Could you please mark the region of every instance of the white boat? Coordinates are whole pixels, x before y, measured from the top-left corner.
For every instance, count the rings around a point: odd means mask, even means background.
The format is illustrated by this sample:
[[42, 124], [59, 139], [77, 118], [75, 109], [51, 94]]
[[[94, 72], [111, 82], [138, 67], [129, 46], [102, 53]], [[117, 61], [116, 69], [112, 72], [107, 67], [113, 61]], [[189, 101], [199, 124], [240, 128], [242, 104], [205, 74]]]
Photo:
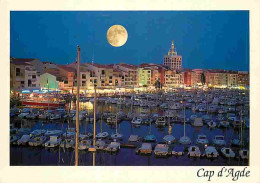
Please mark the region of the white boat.
[[215, 105], [210, 105], [208, 108], [208, 112], [210, 113], [214, 113], [217, 112], [217, 106]]
[[213, 144], [220, 146], [226, 145], [226, 143], [224, 139], [224, 136], [220, 135], [216, 135], [213, 141]]
[[135, 115], [136, 114], [132, 112], [128, 112], [127, 117], [127, 118], [131, 120], [132, 119], [133, 119]]
[[163, 109], [168, 109], [168, 104], [167, 103], [163, 103], [159, 106]]
[[92, 141], [91, 143], [91, 140], [81, 140], [79, 143], [78, 149], [80, 150], [84, 150], [88, 149], [91, 145]]
[[131, 122], [132, 124], [137, 125], [141, 125], [142, 121], [142, 118], [138, 117], [134, 117]]
[[68, 132], [63, 133], [63, 137], [67, 138], [71, 138], [76, 136], [76, 132], [70, 131], [66, 131]]
[[23, 112], [21, 113], [17, 116], [21, 119], [25, 119], [27, 115], [31, 114], [28, 112]]
[[145, 112], [140, 112], [139, 117], [142, 119], [146, 119], [150, 116]]
[[225, 120], [225, 116], [222, 114], [218, 114], [216, 118], [216, 120], [221, 121]]
[[17, 141], [17, 145], [26, 145], [30, 139], [32, 137], [29, 135], [24, 135], [18, 140]]
[[136, 151], [136, 153], [145, 154], [152, 154], [152, 145], [149, 143], [142, 143], [140, 149], [139, 147]]
[[211, 120], [212, 120], [211, 116], [207, 114], [206, 114], [202, 116], [202, 120], [206, 122], [210, 121]]
[[48, 117], [46, 113], [47, 112], [40, 112], [38, 116], [39, 119], [47, 119]]
[[88, 139], [90, 136], [93, 136], [93, 134], [89, 133], [85, 134], [79, 134], [79, 139], [84, 140]]
[[179, 139], [179, 143], [185, 145], [191, 144], [191, 140], [188, 136], [184, 136]]
[[234, 121], [239, 120], [236, 115], [237, 114], [232, 113], [228, 113], [227, 116], [228, 121], [232, 121], [230, 122]]
[[157, 144], [155, 147], [154, 152], [156, 157], [157, 156], [164, 156], [165, 157], [169, 155], [169, 146], [166, 144]]
[[47, 137], [45, 136], [39, 136], [37, 137], [36, 137], [32, 139], [30, 139], [28, 143], [30, 147], [31, 146], [42, 146], [42, 144], [44, 144], [47, 139]]
[[185, 110], [185, 106], [184, 108], [184, 112], [183, 117], [184, 115], [183, 119], [184, 125], [184, 136], [179, 139], [179, 143], [185, 145], [191, 144], [191, 139], [187, 136], [186, 135], [186, 129], [185, 131], [186, 127], [185, 129], [186, 125], [185, 115], [186, 116]]
[[76, 136], [76, 128], [67, 128], [66, 132], [64, 134], [63, 132], [63, 137], [67, 138], [71, 138]]
[[201, 112], [206, 112], [207, 110], [206, 106], [198, 106], [198, 111]]
[[191, 115], [189, 119], [190, 121], [194, 121], [195, 119], [196, 118], [199, 116], [195, 115]]
[[176, 140], [174, 136], [172, 135], [166, 135], [166, 137], [165, 135], [163, 139], [167, 144], [171, 144], [175, 142]]
[[219, 123], [219, 127], [226, 128], [230, 127], [229, 126], [229, 122], [227, 121], [220, 121]]
[[208, 127], [211, 128], [211, 129], [216, 127], [216, 121], [215, 123], [212, 119], [211, 121], [207, 123]]
[[128, 138], [128, 142], [136, 142], [140, 140], [138, 139], [140, 139], [138, 135], [130, 135], [129, 140]]
[[37, 136], [45, 134], [47, 130], [43, 129], [38, 130], [40, 129], [36, 130], [35, 130], [29, 133], [33, 136]]
[[165, 116], [161, 116], [157, 118], [156, 123], [155, 121], [156, 126], [165, 126], [166, 124], [166, 120]]
[[48, 110], [43, 113], [39, 115], [39, 119], [50, 119], [50, 117], [53, 113], [55, 111], [51, 110]]
[[[84, 114], [80, 113], [79, 114], [79, 119], [80, 121], [84, 120], [86, 116]], [[73, 121], [76, 121], [76, 115], [73, 116]]]
[[224, 147], [221, 149], [221, 153], [222, 153], [224, 157], [229, 158], [234, 158], [235, 156], [235, 154], [231, 148]]
[[198, 135], [198, 138], [196, 139], [196, 143], [202, 145], [208, 145], [209, 143], [208, 139], [207, 139], [206, 135]]
[[175, 112], [171, 111], [172, 110], [167, 110], [166, 112], [165, 110], [164, 116], [168, 118], [172, 118], [176, 116]]
[[203, 123], [202, 118], [195, 118], [193, 124], [194, 127], [202, 127], [203, 125]]
[[24, 118], [29, 119], [37, 119], [39, 115], [37, 114], [39, 113], [33, 112], [30, 113], [25, 116], [24, 117]]
[[49, 148], [53, 148], [59, 146], [60, 144], [62, 139], [57, 136], [50, 136], [50, 140], [44, 143], [44, 146]]
[[169, 109], [174, 110], [180, 110], [181, 108], [181, 107], [180, 103], [174, 103], [170, 105], [169, 104]]
[[249, 159], [249, 151], [245, 149], [241, 149], [240, 151], [239, 149], [239, 155], [241, 159]]
[[111, 152], [117, 152], [120, 148], [120, 143], [118, 142], [112, 142], [103, 150]]
[[49, 118], [51, 119], [49, 120], [57, 120], [61, 119], [61, 114], [57, 113], [55, 114], [51, 114]]
[[109, 134], [108, 132], [101, 132], [97, 134], [96, 137], [97, 138], [106, 138], [110, 135]]
[[111, 137], [111, 138], [115, 140], [118, 139], [122, 139], [123, 137], [123, 135], [119, 133], [114, 133], [116, 134], [112, 134]]
[[29, 133], [31, 130], [31, 128], [21, 128], [17, 130], [17, 133], [20, 134], [29, 134]]
[[47, 130], [45, 134], [47, 136], [59, 135], [63, 133], [62, 132], [61, 130]]
[[207, 146], [205, 150], [205, 154], [207, 158], [216, 158], [220, 155], [219, 154], [214, 146]]
[[201, 152], [198, 146], [190, 146], [188, 149], [188, 156], [191, 157], [200, 157], [201, 156]]
[[109, 124], [113, 124], [117, 123], [118, 119], [116, 115], [112, 115], [108, 117], [107, 120], [108, 125]]
[[106, 142], [100, 139], [98, 139], [95, 144], [96, 149], [99, 150], [97, 149], [102, 150], [105, 148], [106, 144]]
[[65, 148], [74, 148], [75, 146], [75, 139], [71, 138], [66, 138], [68, 139], [64, 139], [62, 142], [61, 140], [60, 147]]

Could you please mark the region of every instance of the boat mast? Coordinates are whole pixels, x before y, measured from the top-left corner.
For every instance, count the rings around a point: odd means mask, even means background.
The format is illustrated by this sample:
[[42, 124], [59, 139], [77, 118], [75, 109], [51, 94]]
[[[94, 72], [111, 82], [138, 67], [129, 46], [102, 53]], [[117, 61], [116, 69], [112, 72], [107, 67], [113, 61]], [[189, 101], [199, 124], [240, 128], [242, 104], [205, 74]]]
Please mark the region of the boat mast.
[[101, 129], [100, 128], [101, 132], [102, 134], [102, 128], [103, 114], [104, 113], [103, 106], [103, 102], [102, 105], [101, 112], [102, 110], [101, 115], [100, 127]]
[[243, 142], [242, 138], [243, 126], [242, 112], [242, 107], [241, 105], [240, 114], [240, 124], [241, 128], [239, 129], [241, 130], [240, 135], [240, 147], [242, 148], [243, 147], [243, 143], [241, 142]]
[[185, 117], [185, 103], [183, 103], [184, 105], [184, 138], [186, 136], [185, 131], [185, 122], [186, 124], [185, 120], [186, 122]]
[[94, 114], [93, 115], [94, 121], [93, 124], [94, 122], [93, 127], [93, 145], [95, 148], [95, 144], [96, 130], [96, 84], [94, 84], [94, 101], [93, 112]]
[[48, 111], [49, 109], [49, 84], [48, 79], [47, 77], [47, 81], [48, 91], [48, 103], [47, 101], [48, 105]]
[[80, 80], [80, 48], [81, 47], [77, 46], [77, 91], [76, 100], [77, 98], [76, 103], [76, 135], [75, 152], [75, 166], [78, 166], [78, 153], [79, 137], [79, 96]]

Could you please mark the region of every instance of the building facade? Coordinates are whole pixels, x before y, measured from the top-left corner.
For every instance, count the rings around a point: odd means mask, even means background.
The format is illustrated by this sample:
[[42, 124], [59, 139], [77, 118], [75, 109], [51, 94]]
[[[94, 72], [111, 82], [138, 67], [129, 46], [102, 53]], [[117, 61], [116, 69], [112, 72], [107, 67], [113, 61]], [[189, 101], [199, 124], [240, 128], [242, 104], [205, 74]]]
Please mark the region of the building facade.
[[59, 89], [59, 81], [57, 81], [56, 76], [53, 75], [48, 73], [43, 73], [45, 74], [40, 75], [40, 86], [43, 90], [43, 88], [46, 89], [56, 90]]
[[164, 56], [163, 60], [163, 64], [170, 67], [172, 69], [181, 69], [182, 67], [182, 57], [181, 55], [177, 55], [177, 51], [176, 51], [174, 46], [174, 42], [172, 42], [171, 47], [167, 55]]

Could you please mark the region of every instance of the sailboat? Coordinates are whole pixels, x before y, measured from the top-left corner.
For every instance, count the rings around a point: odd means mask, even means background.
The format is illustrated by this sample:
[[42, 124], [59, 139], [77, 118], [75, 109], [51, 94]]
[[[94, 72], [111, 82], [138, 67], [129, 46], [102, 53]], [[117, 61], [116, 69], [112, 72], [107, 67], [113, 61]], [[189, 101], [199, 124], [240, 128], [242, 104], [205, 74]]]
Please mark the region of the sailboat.
[[[237, 121], [240, 128], [239, 131], [239, 138], [235, 138], [231, 140], [231, 145], [234, 146], [241, 146], [242, 145], [241, 141], [242, 143], [242, 130], [243, 126], [242, 115], [242, 109], [241, 107], [240, 115], [240, 119], [241, 120]], [[234, 120], [233, 122], [235, 122]]]
[[186, 137], [185, 128], [186, 121], [185, 118], [186, 118], [185, 113], [186, 115], [185, 110], [185, 104], [184, 107], [184, 119], [183, 117], [184, 121], [184, 136], [179, 139], [179, 143], [182, 144], [186, 145], [191, 144], [191, 140], [187, 135]]
[[172, 125], [171, 127], [170, 123], [168, 123], [169, 128], [168, 133], [168, 135], [164, 136], [163, 140], [168, 144], [171, 144], [175, 142], [176, 140], [174, 136], [172, 134], [171, 136], [172, 129]]
[[100, 133], [97, 134], [96, 137], [98, 140], [96, 142], [96, 146], [95, 144], [96, 149], [100, 149], [100, 150], [104, 149], [104, 148], [106, 144], [107, 143], [103, 140], [102, 139], [106, 138], [110, 135], [109, 134], [108, 132], [103, 132], [103, 127], [102, 129], [103, 125], [102, 127], [103, 121], [103, 115], [104, 117], [103, 113], [104, 114], [103, 110], [103, 106], [102, 104], [101, 114], [102, 112], [101, 116], [100, 125]]
[[[111, 135], [111, 138], [115, 141], [123, 138], [123, 135], [119, 133], [118, 134], [117, 127], [118, 120], [116, 118], [116, 133]], [[117, 115], [116, 116], [117, 118]]]
[[146, 136], [145, 136], [144, 140], [147, 142], [155, 142], [156, 141], [156, 137], [152, 134], [151, 133], [151, 122], [150, 120], [149, 130], [149, 134]]

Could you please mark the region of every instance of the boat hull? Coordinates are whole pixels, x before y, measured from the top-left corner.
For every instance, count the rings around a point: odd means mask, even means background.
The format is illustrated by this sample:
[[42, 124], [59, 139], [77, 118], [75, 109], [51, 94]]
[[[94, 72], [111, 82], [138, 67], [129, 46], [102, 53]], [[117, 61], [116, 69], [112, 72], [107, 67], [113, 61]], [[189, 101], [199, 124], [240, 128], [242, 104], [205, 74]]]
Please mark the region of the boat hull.
[[63, 106], [66, 104], [64, 103], [55, 103], [41, 102], [26, 101], [22, 101], [22, 105], [33, 106], [44, 106], [49, 107], [47, 106], [52, 107], [56, 107]]

